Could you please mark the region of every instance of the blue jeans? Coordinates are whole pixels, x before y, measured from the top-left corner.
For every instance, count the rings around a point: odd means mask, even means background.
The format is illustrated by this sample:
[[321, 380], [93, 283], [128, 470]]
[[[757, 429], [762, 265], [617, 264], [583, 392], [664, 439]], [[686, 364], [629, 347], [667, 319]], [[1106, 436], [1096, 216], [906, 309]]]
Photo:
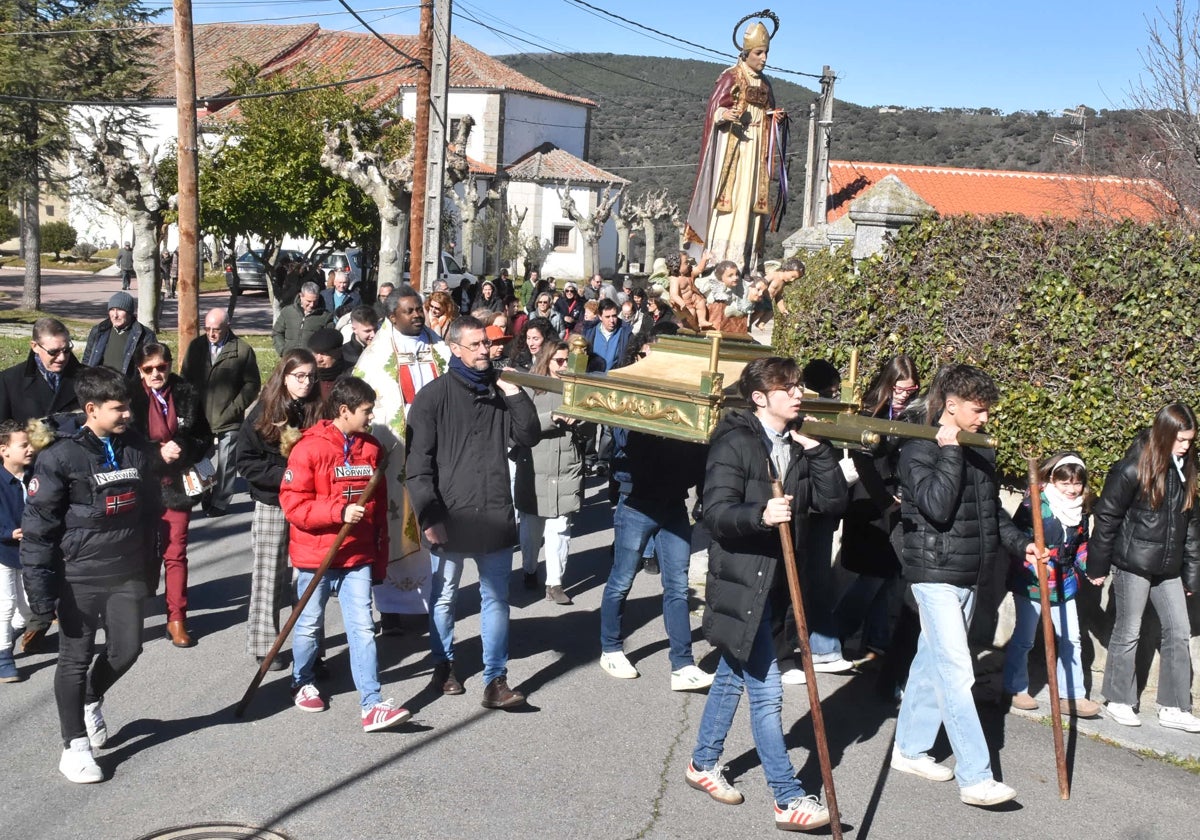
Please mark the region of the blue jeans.
[[[296, 688], [313, 682], [313, 669], [323, 632], [325, 607], [331, 594], [337, 596], [341, 610], [349, 651], [353, 680], [360, 693], [361, 706], [366, 709], [381, 701], [372, 608], [371, 566], [367, 565], [349, 569], [328, 569], [296, 622], [293, 643], [293, 668], [292, 687]], [[314, 575], [312, 570], [297, 569], [297, 597], [305, 591]]]
[[989, 752], [971, 691], [974, 680], [973, 660], [968, 646], [967, 630], [975, 605], [976, 594], [973, 588], [940, 583], [914, 583], [911, 588], [920, 614], [921, 629], [916, 654], [911, 666], [897, 722], [895, 742], [902, 755], [911, 759], [919, 758], [931, 748], [943, 723], [956, 760], [955, 775], [962, 788], [993, 778]]
[[669, 658], [672, 671], [694, 664], [688, 608], [688, 568], [690, 559], [691, 527], [683, 500], [649, 514], [630, 506], [623, 494], [614, 513], [614, 554], [613, 565], [603, 593], [601, 607], [601, 649], [606, 653], [622, 651], [621, 621], [627, 596], [649, 540], [654, 539], [659, 562], [663, 595], [663, 616], [669, 643]]
[[509, 578], [513, 563], [513, 549], [507, 548], [479, 556], [453, 552], [431, 553], [433, 575], [430, 596], [430, 646], [435, 665], [454, 660], [455, 603], [465, 561], [473, 556], [478, 566], [481, 598], [481, 635], [485, 685], [507, 673], [509, 617]]
[[[1080, 630], [1075, 600], [1051, 604], [1051, 615], [1056, 637], [1057, 671], [1060, 698], [1071, 700], [1084, 698], [1086, 694], [1083, 671], [1080, 656]], [[1028, 657], [1033, 645], [1041, 613], [1040, 601], [1033, 600], [1021, 593], [1014, 593], [1016, 620], [1014, 630], [1006, 651], [1003, 686], [1006, 693], [1013, 694], [1029, 691]]]
[[707, 697], [692, 758], [693, 768], [706, 771], [717, 766], [744, 688], [749, 697], [751, 729], [756, 749], [769, 786], [778, 805], [784, 808], [791, 799], [805, 795], [787, 752], [782, 725], [782, 688], [771, 630], [770, 609], [766, 607], [753, 641], [748, 660], [741, 664], [727, 652], [723, 652]]

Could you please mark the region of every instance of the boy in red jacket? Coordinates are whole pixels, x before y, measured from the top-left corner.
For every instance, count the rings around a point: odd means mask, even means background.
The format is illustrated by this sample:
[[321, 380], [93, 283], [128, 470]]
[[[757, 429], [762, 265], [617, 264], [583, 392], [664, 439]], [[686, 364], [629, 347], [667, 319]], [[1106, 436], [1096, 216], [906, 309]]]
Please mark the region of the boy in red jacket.
[[292, 686], [296, 708], [308, 712], [323, 712], [327, 706], [312, 681], [319, 628], [323, 626], [325, 605], [331, 593], [338, 596], [350, 652], [352, 675], [361, 698], [362, 726], [367, 733], [396, 726], [411, 718], [411, 713], [380, 696], [371, 596], [372, 584], [384, 580], [388, 555], [386, 483], [380, 482], [374, 496], [364, 505], [359, 502], [368, 481], [381, 464], [382, 452], [379, 442], [369, 433], [376, 396], [372, 388], [360, 379], [347, 377], [337, 381], [325, 404], [325, 418], [308, 429], [290, 453], [280, 492], [280, 503], [290, 527], [290, 559], [297, 572], [297, 594], [304, 592], [344, 523], [353, 525], [295, 626]]

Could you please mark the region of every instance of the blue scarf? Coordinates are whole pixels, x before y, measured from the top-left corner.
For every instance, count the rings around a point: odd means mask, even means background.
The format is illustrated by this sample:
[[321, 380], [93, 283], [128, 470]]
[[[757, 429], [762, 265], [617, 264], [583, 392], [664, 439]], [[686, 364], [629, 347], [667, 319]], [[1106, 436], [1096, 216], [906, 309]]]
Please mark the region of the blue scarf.
[[495, 380], [495, 372], [491, 367], [482, 371], [474, 369], [465, 364], [458, 356], [451, 356], [449, 363], [449, 369], [470, 387], [477, 394], [489, 393]]

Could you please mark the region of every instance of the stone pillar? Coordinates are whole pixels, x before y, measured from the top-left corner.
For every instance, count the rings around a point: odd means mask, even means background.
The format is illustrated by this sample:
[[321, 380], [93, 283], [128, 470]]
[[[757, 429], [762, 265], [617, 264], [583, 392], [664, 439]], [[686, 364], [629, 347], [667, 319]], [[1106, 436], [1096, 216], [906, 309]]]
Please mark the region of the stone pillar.
[[927, 216], [936, 215], [936, 210], [894, 175], [888, 175], [851, 203], [848, 216], [855, 228], [852, 256], [857, 261], [866, 258], [882, 250], [886, 239], [904, 226], [912, 224]]

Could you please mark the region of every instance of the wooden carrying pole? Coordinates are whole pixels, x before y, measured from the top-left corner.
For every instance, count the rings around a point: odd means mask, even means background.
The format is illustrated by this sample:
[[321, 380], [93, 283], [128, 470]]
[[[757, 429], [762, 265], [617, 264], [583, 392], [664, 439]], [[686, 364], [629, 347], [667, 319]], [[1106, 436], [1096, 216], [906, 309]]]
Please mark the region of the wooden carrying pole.
[[[307, 587], [292, 610], [287, 620], [268, 653], [263, 659], [255, 675], [234, 711], [235, 717], [241, 718], [270, 667], [323, 577], [327, 572], [343, 542], [356, 523], [344, 523]], [[385, 453], [357, 503], [365, 507], [373, 495], [384, 475], [387, 459]]]
[[1052, 620], [1048, 583], [1048, 574], [1044, 530], [1041, 509], [1040, 484], [1036, 459], [1030, 458], [1028, 464], [1031, 510], [1035, 544], [1037, 552], [1036, 564], [1039, 589], [1041, 617], [1051, 709], [1051, 715], [1056, 765], [1060, 798], [1067, 801], [1070, 797], [1069, 781], [1067, 770], [1057, 673], [1056, 635]]
[[[841, 840], [842, 834], [825, 727], [811, 651], [807, 621], [804, 609], [791, 531], [791, 521], [777, 525], [784, 557], [784, 563], [805, 675], [815, 740], [823, 783], [826, 793], [826, 803], [830, 816], [830, 826], [834, 840]], [[785, 495], [782, 483], [775, 475], [774, 466], [768, 458], [768, 470], [772, 477], [772, 489], [775, 499]]]

